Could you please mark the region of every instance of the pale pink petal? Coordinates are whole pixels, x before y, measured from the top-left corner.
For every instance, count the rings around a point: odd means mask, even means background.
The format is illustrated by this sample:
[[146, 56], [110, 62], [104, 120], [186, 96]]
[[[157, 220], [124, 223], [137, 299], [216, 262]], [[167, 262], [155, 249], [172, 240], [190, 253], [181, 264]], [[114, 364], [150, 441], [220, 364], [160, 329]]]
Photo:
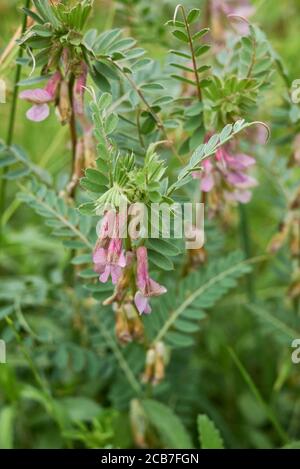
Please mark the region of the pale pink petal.
[[242, 189], [247, 189], [255, 187], [259, 184], [258, 183], [256, 179], [250, 176], [246, 175], [244, 182], [238, 185], [239, 188]]
[[248, 203], [251, 199], [252, 195], [251, 191], [236, 190], [232, 192], [226, 191], [224, 192], [224, 196], [227, 201], [234, 202], [239, 202], [243, 204], [244, 204]]
[[106, 250], [103, 248], [99, 248], [101, 249], [96, 249], [93, 255], [93, 262], [96, 264], [104, 264], [106, 263], [107, 255]]
[[50, 112], [49, 107], [47, 104], [36, 104], [29, 109], [26, 114], [27, 118], [32, 121], [36, 122], [40, 122], [44, 120], [48, 117]]
[[111, 265], [110, 270], [112, 281], [112, 282], [114, 285], [117, 284], [118, 281], [122, 273], [122, 268], [116, 265]]
[[214, 179], [212, 175], [211, 174], [207, 174], [202, 177], [202, 178], [200, 186], [201, 191], [206, 192], [210, 192], [214, 186]]
[[236, 200], [241, 203], [244, 204], [248, 203], [251, 199], [252, 195], [251, 191], [237, 191], [236, 194]]
[[147, 303], [144, 309], [144, 314], [150, 314], [152, 310], [151, 306], [150, 305], [148, 300]]
[[105, 266], [106, 268], [105, 264], [94, 264], [93, 268], [96, 273], [101, 274], [105, 271]]
[[247, 181], [247, 176], [240, 172], [229, 172], [226, 177], [228, 182], [229, 183], [233, 185], [238, 185], [243, 183]]
[[106, 265], [104, 272], [101, 274], [99, 278], [100, 282], [105, 283], [107, 282], [111, 272], [111, 268], [110, 265]]
[[49, 80], [45, 88], [45, 91], [50, 95], [52, 100], [54, 100], [57, 94], [58, 86], [62, 79], [61, 73], [58, 71], [54, 73], [54, 74]]
[[167, 289], [163, 286], [157, 283], [157, 282], [150, 278], [149, 280], [149, 284], [152, 297], [153, 296], [158, 296], [167, 292]]
[[151, 312], [151, 308], [150, 307], [148, 303], [148, 299], [144, 296], [142, 294], [140, 291], [137, 291], [135, 295], [134, 301], [137, 308], [140, 314], [143, 314], [144, 312], [147, 314]]
[[248, 155], [244, 154], [237, 154], [236, 157], [237, 161], [245, 168], [246, 168], [255, 164], [256, 162], [255, 158], [252, 157]]
[[49, 102], [53, 99], [52, 98], [51, 94], [44, 89], [38, 88], [39, 89], [25, 90], [20, 93], [19, 97], [30, 102], [38, 104], [41, 104]]
[[121, 267], [125, 267], [126, 265], [126, 257], [124, 252], [122, 249], [118, 262], [118, 266]]

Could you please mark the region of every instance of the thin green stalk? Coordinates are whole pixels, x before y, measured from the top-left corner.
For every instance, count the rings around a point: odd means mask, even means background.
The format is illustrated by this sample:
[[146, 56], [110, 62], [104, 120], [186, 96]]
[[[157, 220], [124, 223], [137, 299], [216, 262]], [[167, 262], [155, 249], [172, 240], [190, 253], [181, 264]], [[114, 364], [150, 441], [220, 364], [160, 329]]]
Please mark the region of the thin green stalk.
[[[17, 342], [25, 358], [35, 380], [38, 386], [44, 394], [47, 401], [47, 409], [50, 416], [54, 419], [62, 434], [64, 431], [64, 426], [63, 421], [60, 416], [57, 412], [56, 408], [55, 401], [52, 395], [51, 390], [48, 386], [47, 380], [42, 377], [34, 361], [24, 345], [24, 343], [12, 319], [10, 318], [6, 318], [6, 322], [12, 329], [14, 333]], [[71, 441], [66, 440], [69, 449], [71, 446]]]
[[[252, 257], [251, 241], [250, 236], [249, 223], [247, 211], [245, 204], [239, 204], [240, 224], [240, 232], [242, 245], [246, 260]], [[247, 285], [247, 289], [248, 297], [251, 302], [255, 302], [255, 289], [253, 273], [251, 271], [246, 277]]]
[[127, 379], [132, 388], [137, 394], [141, 394], [142, 390], [140, 383], [137, 380], [135, 376], [124, 357], [117, 344], [109, 332], [103, 324], [102, 320], [98, 321], [97, 315], [93, 315], [93, 321], [95, 325], [99, 328], [102, 335], [105, 340], [110, 347], [116, 358], [118, 362], [120, 367]]
[[[7, 147], [10, 147], [12, 143], [15, 124], [16, 111], [17, 107], [18, 85], [19, 80], [20, 82], [21, 72], [21, 65], [17, 63], [15, 76], [14, 81], [14, 86], [12, 102], [10, 112], [8, 128], [6, 142]], [[6, 179], [2, 179], [1, 189], [0, 196], [0, 213], [2, 213], [4, 209], [5, 204], [6, 190]], [[27, 23], [27, 17], [24, 13], [22, 25], [21, 36], [25, 32]], [[23, 54], [23, 48], [19, 47], [18, 59], [22, 58]], [[29, 8], [30, 4], [30, 0], [25, 0], [25, 5], [24, 3], [25, 8]], [[6, 171], [4, 167], [2, 176], [4, 176]]]
[[157, 128], [161, 131], [163, 135], [177, 159], [178, 159], [182, 165], [184, 162], [178, 153], [173, 143], [169, 138], [165, 127], [159, 115], [154, 111], [139, 87], [135, 82], [129, 75], [128, 73], [124, 72], [122, 68], [115, 62], [111, 60], [111, 64], [121, 73], [121, 75], [125, 77], [131, 86], [135, 91], [147, 109], [147, 110], [152, 117], [156, 124]]
[[25, 358], [32, 373], [37, 384], [49, 399], [51, 396], [50, 390], [48, 388], [46, 383], [40, 374], [32, 358], [24, 345], [21, 337], [12, 319], [10, 318], [6, 318], [6, 321], [13, 331], [18, 344]]
[[228, 351], [233, 361], [237, 367], [241, 375], [245, 382], [248, 386], [251, 391], [259, 404], [261, 405], [265, 412], [268, 418], [273, 425], [284, 444], [288, 443], [289, 437], [285, 430], [282, 427], [271, 407], [265, 402], [254, 382], [234, 351], [234, 350], [228, 347]]
[[197, 64], [196, 59], [193, 42], [191, 33], [185, 10], [183, 6], [181, 6], [182, 13], [189, 42], [189, 45], [191, 53], [194, 72], [197, 88], [197, 93], [199, 102], [203, 101], [202, 100], [202, 94], [200, 82], [198, 73], [197, 68]]

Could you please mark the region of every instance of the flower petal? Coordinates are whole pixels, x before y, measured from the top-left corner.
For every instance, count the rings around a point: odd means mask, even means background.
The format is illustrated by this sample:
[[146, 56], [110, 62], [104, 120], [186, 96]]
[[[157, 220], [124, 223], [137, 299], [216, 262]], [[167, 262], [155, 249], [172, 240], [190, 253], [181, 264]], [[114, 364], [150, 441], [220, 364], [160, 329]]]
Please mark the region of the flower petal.
[[211, 174], [207, 174], [202, 177], [202, 178], [200, 186], [201, 191], [206, 192], [210, 192], [214, 186], [214, 180], [212, 175]]
[[[145, 296], [144, 297], [140, 291], [137, 291], [135, 295], [134, 301], [137, 308], [140, 314], [143, 314], [144, 312], [147, 314], [152, 310], [151, 309], [149, 305], [148, 302], [148, 300]], [[149, 312], [149, 308], [150, 308], [150, 310]]]
[[151, 296], [159, 296], [167, 292], [167, 289], [163, 286], [158, 283], [152, 279], [150, 277], [149, 282], [149, 284]]
[[19, 97], [22, 99], [26, 100], [33, 103], [40, 104], [46, 103], [52, 100], [52, 97], [50, 93], [43, 89], [39, 88], [38, 89], [26, 90], [20, 93]]
[[107, 282], [111, 272], [111, 268], [110, 265], [106, 265], [104, 272], [101, 274], [99, 278], [100, 282], [105, 283]]
[[96, 249], [93, 254], [93, 262], [96, 264], [104, 264], [106, 263], [107, 255], [106, 250], [103, 248], [98, 248], [100, 249]]
[[48, 117], [50, 112], [49, 107], [47, 104], [36, 104], [29, 109], [26, 114], [27, 118], [32, 121], [36, 122], [40, 122], [44, 120]]

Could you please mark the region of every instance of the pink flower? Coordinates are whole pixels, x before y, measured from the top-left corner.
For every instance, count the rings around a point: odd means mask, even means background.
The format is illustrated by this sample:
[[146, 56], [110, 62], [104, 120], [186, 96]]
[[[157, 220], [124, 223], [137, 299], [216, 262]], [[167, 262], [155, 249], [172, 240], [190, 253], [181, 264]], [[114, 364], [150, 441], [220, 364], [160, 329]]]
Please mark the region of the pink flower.
[[[255, 164], [255, 159], [248, 155], [240, 153], [235, 153], [233, 144], [230, 143], [218, 149], [214, 159], [204, 160], [202, 167], [204, 171], [193, 173], [193, 177], [200, 179], [200, 189], [204, 192], [210, 192], [215, 189], [222, 195], [225, 200], [233, 202], [248, 203], [252, 196], [250, 189], [257, 185], [257, 181], [248, 174], [248, 170]], [[209, 136], [205, 139], [208, 140]]]
[[107, 282], [111, 275], [113, 285], [117, 283], [122, 273], [122, 269], [126, 266], [126, 259], [124, 251], [122, 248], [122, 239], [111, 239], [107, 250], [101, 248], [94, 253], [93, 260], [95, 264], [95, 271], [100, 274], [99, 280], [103, 283]]
[[81, 115], [84, 114], [84, 94], [86, 85], [87, 77], [87, 73], [88, 71], [86, 63], [82, 63], [82, 69], [81, 73], [75, 80], [73, 91], [73, 106], [75, 114]]
[[203, 162], [203, 172], [197, 172], [193, 173], [193, 177], [195, 178], [199, 178], [201, 182], [200, 183], [200, 187], [201, 191], [206, 192], [210, 192], [214, 186], [213, 167], [213, 165], [209, 159], [208, 159]]
[[25, 90], [20, 93], [20, 98], [28, 101], [34, 104], [27, 112], [26, 115], [28, 119], [37, 122], [43, 121], [48, 117], [50, 112], [49, 108], [48, 103], [54, 101], [56, 97], [58, 87], [61, 80], [61, 75], [58, 70], [49, 80], [45, 88], [40, 88], [29, 90]]
[[136, 252], [137, 260], [137, 277], [136, 281], [138, 289], [135, 295], [134, 301], [137, 308], [140, 314], [148, 314], [151, 312], [151, 308], [149, 304], [148, 298], [154, 296], [159, 296], [166, 293], [167, 289], [156, 282], [150, 278], [148, 270], [148, 259], [147, 248], [143, 246], [137, 248]]
[[[213, 16], [214, 23], [218, 22], [218, 33], [219, 37], [226, 35], [224, 28], [222, 24], [222, 18], [232, 15], [244, 18], [247, 20], [252, 16], [255, 11], [254, 7], [250, 4], [249, 0], [211, 0], [210, 4], [211, 12], [212, 18]], [[239, 21], [235, 21], [236, 27], [239, 32], [244, 35], [248, 34], [249, 28], [247, 22], [240, 19]]]
[[99, 238], [96, 245], [93, 255], [94, 269], [99, 275], [100, 273], [99, 279], [102, 283], [106, 283], [111, 275], [113, 284], [117, 283], [122, 273], [122, 269], [126, 266], [126, 258], [125, 253], [122, 247], [122, 239], [120, 239], [118, 235], [119, 217], [116, 213], [115, 222], [112, 233], [112, 237], [108, 236], [110, 232], [111, 228], [110, 224], [112, 220], [112, 212], [107, 212], [104, 217]]
[[212, 3], [213, 11], [220, 11], [224, 14], [227, 15], [231, 14], [238, 15], [242, 16], [246, 18], [250, 17], [253, 14], [254, 10], [253, 6], [251, 6], [249, 0], [213, 0]]

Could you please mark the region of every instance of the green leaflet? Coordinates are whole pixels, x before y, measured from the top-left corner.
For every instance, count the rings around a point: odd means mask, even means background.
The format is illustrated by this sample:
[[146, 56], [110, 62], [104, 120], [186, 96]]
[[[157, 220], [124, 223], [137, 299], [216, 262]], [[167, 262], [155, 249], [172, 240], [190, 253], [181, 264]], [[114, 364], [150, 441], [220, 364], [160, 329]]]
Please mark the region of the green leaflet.
[[167, 448], [182, 449], [186, 449], [193, 448], [193, 445], [189, 435], [181, 421], [173, 412], [169, 407], [157, 401], [150, 399], [144, 399], [141, 403], [150, 422], [156, 429], [165, 444]]
[[230, 124], [226, 125], [222, 131], [218, 134], [213, 135], [207, 143], [199, 146], [193, 153], [190, 159], [188, 164], [180, 171], [178, 175], [177, 180], [174, 184], [170, 186], [166, 195], [170, 195], [176, 190], [183, 185], [187, 184], [191, 180], [191, 176], [192, 172], [200, 169], [201, 163], [202, 161], [215, 154], [216, 150], [233, 138], [237, 134], [253, 125], [259, 124], [255, 122], [248, 123], [243, 120], [239, 120], [234, 124]]
[[[196, 332], [199, 327], [199, 320], [203, 318], [203, 311], [212, 308], [221, 297], [237, 284], [237, 280], [251, 270], [251, 266], [248, 261], [243, 260], [242, 256], [239, 252], [235, 252], [227, 257], [219, 260], [209, 266], [206, 272], [196, 272], [187, 277], [176, 289], [175, 295], [170, 291], [165, 295], [165, 299], [161, 303], [161, 314], [164, 318], [164, 322], [159, 324], [159, 328], [153, 342], [165, 340], [174, 348], [191, 346], [194, 338], [190, 336], [191, 332]], [[174, 306], [174, 298], [176, 298], [176, 306]]]
[[219, 431], [216, 427], [214, 423], [205, 415], [199, 415], [197, 419], [197, 423], [200, 443], [202, 449], [224, 449], [224, 444], [221, 436]]

